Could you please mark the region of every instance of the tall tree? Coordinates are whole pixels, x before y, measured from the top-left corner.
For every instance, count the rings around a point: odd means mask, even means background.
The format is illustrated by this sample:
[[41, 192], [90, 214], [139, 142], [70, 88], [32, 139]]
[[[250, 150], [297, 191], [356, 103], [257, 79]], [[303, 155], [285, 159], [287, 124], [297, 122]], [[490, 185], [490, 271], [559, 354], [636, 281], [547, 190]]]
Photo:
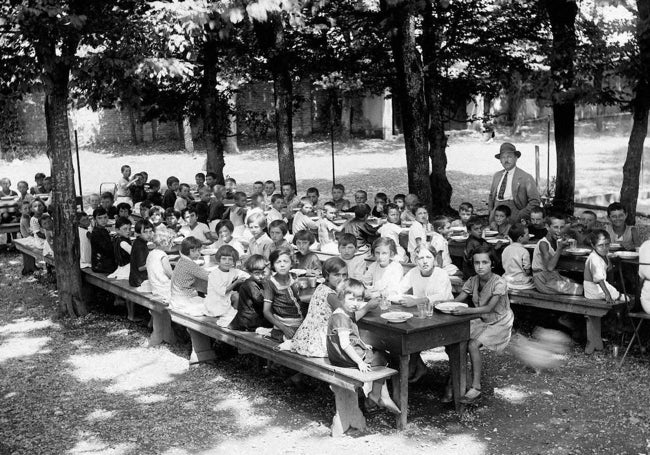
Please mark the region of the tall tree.
[[577, 46], [576, 31], [576, 18], [578, 11], [576, 0], [542, 0], [550, 21], [553, 39], [550, 57], [551, 78], [553, 82], [552, 107], [553, 111], [554, 133], [557, 157], [556, 180], [556, 186], [553, 204], [556, 209], [566, 213], [573, 213], [574, 205], [575, 179], [575, 152], [574, 143], [575, 129], [574, 125], [576, 92], [574, 85], [574, 60]]
[[636, 221], [636, 211], [639, 188], [639, 177], [645, 139], [648, 131], [648, 121], [650, 109], [650, 0], [637, 0], [636, 37], [638, 53], [635, 59], [637, 76], [633, 99], [631, 104], [633, 113], [633, 124], [629, 139], [627, 155], [623, 170], [623, 180], [620, 193], [620, 200], [627, 212], [627, 223], [633, 225]]

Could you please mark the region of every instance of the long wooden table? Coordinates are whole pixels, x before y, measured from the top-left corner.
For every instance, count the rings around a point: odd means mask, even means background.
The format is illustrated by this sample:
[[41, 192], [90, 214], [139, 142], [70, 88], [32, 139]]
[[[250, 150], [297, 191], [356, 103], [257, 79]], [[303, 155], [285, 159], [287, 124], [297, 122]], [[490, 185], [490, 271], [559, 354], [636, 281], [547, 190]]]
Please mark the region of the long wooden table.
[[[445, 346], [449, 355], [450, 366], [456, 411], [461, 409], [460, 398], [465, 394], [466, 380], [466, 352], [470, 331], [470, 320], [479, 316], [471, 315], [457, 316], [435, 313], [432, 318], [422, 319], [414, 317], [402, 323], [391, 323], [381, 317], [381, 312], [378, 308], [363, 317], [358, 323], [363, 339], [375, 348], [388, 351], [399, 358], [399, 377], [393, 379], [393, 397], [401, 410], [401, 414], [397, 418], [397, 427], [402, 430], [406, 425], [408, 417], [408, 380], [410, 355], [429, 349], [441, 346]], [[396, 310], [414, 312], [414, 308], [408, 308], [392, 306]]]

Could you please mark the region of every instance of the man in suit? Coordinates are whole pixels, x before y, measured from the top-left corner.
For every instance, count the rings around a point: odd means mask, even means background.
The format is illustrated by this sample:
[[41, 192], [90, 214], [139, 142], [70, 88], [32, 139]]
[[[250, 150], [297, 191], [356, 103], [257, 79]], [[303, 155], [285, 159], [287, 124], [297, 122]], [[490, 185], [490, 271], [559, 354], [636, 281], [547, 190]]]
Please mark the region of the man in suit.
[[493, 178], [489, 195], [488, 206], [490, 213], [490, 221], [494, 216], [494, 210], [496, 206], [507, 205], [511, 210], [510, 222], [518, 222], [529, 217], [532, 208], [540, 205], [540, 196], [534, 179], [531, 175], [516, 167], [517, 161], [521, 154], [512, 143], [503, 143], [500, 148], [500, 153], [494, 156], [500, 160], [504, 170], [496, 173]]

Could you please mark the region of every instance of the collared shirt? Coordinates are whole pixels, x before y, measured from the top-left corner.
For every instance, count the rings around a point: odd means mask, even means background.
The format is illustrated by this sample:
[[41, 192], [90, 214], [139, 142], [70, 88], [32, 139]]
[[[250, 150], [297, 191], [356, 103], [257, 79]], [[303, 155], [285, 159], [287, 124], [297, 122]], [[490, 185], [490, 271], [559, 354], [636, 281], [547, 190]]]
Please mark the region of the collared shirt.
[[512, 190], [512, 186], [513, 178], [516, 167], [513, 167], [511, 170], [507, 171], [507, 182], [504, 194], [502, 199], [498, 199], [498, 193], [506, 173], [505, 168], [497, 186], [497, 201], [504, 201], [513, 200]]

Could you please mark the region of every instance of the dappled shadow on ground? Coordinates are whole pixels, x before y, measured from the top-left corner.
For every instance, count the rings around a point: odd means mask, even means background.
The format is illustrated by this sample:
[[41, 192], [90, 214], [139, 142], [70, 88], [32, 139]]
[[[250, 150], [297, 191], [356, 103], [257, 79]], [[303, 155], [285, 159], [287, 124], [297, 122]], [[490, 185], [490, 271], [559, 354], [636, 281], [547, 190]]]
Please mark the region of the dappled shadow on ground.
[[0, 293], [0, 350], [14, 337], [47, 338], [38, 349], [0, 360], [0, 453], [140, 454], [305, 453], [435, 453], [439, 454], [536, 453], [599, 453], [644, 451], [650, 411], [638, 405], [647, 399], [647, 365], [631, 360], [619, 371], [614, 370], [612, 360], [605, 355], [585, 356], [576, 349], [563, 369], [536, 375], [508, 356], [486, 353], [483, 385], [484, 403], [458, 417], [451, 407], [439, 401], [449, 371], [444, 350], [425, 351], [424, 357], [431, 370], [424, 380], [411, 387], [409, 427], [403, 433], [395, 432], [394, 417], [382, 412], [369, 416], [367, 433], [353, 433], [336, 441], [329, 437], [329, 426], [334, 410], [332, 394], [325, 385], [308, 377], [306, 393], [287, 385], [282, 374], [265, 375], [253, 356], [233, 356], [220, 348], [218, 364], [187, 367], [189, 345], [145, 348], [148, 330], [144, 324], [129, 323], [123, 316], [97, 310], [83, 320], [53, 322], [48, 318], [54, 306], [41, 284], [27, 284], [17, 276], [18, 267], [5, 267], [2, 276], [3, 291], [11, 281], [11, 292]]

